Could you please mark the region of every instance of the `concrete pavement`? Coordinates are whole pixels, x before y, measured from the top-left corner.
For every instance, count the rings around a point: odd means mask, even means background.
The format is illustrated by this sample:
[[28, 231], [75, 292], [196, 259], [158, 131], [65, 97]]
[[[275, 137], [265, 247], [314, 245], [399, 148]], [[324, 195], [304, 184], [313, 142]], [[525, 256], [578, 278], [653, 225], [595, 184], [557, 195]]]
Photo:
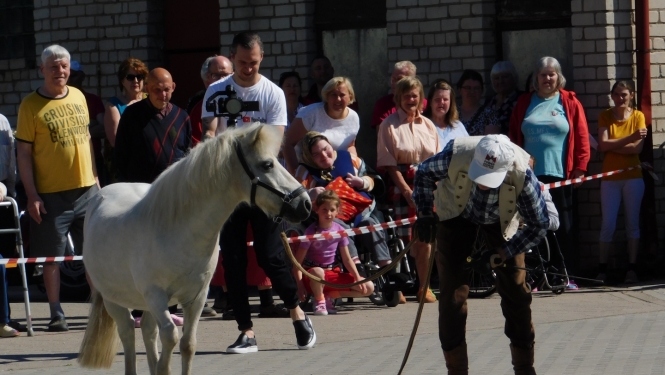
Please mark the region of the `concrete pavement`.
[[[532, 307], [536, 333], [536, 368], [539, 374], [665, 374], [665, 283], [621, 288], [601, 288], [585, 289], [556, 296], [548, 292], [535, 293]], [[213, 318], [203, 318], [199, 325], [197, 354], [194, 360], [194, 374], [229, 374], [324, 374], [397, 373], [415, 316], [417, 304], [413, 302], [393, 308], [373, 306], [366, 298], [355, 303], [342, 306], [338, 316], [311, 317], [318, 336], [317, 346], [309, 351], [297, 350], [292, 326], [289, 319], [254, 319], [260, 352], [252, 354], [227, 356], [223, 351], [237, 336], [236, 323]], [[78, 374], [117, 374], [123, 372], [123, 358], [120, 353], [110, 371], [93, 371], [80, 368], [75, 360], [87, 319], [87, 305], [83, 303], [64, 303], [71, 330], [67, 333], [45, 333], [48, 314], [48, 304], [35, 302], [32, 306], [35, 325], [35, 336], [0, 340], [0, 371], [23, 375]], [[512, 374], [507, 338], [503, 334], [503, 319], [499, 306], [500, 298], [496, 295], [482, 300], [470, 300], [467, 338], [470, 358], [470, 374]], [[425, 307], [415, 345], [405, 371], [406, 374], [445, 374], [445, 367], [437, 336], [437, 304], [430, 304]], [[138, 365], [139, 373], [148, 373], [141, 337], [137, 334]], [[24, 314], [22, 303], [12, 303], [13, 318], [22, 318]], [[173, 374], [180, 372], [179, 355], [174, 355]]]

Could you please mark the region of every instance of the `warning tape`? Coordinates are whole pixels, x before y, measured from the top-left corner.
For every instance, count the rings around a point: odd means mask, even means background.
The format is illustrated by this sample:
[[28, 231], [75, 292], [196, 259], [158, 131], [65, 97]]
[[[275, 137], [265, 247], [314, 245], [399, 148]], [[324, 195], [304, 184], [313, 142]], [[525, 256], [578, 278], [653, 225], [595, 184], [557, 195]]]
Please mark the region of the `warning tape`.
[[[413, 224], [417, 218], [413, 217], [410, 218], [397, 220], [373, 225], [355, 228], [351, 228], [338, 231], [291, 237], [288, 238], [288, 243], [301, 242], [307, 242], [340, 238], [364, 234], [396, 227]], [[653, 168], [648, 163], [644, 162], [639, 165], [624, 169], [607, 172], [589, 176], [557, 182], [542, 185], [541, 189], [546, 190], [563, 186], [570, 185], [617, 174], [636, 169], [642, 169], [649, 172], [657, 181], [657, 177], [653, 172]], [[18, 264], [47, 263], [69, 261], [82, 260], [84, 256], [61, 256], [59, 257], [17, 258], [0, 259], [0, 265], [6, 265], [10, 266]], [[246, 244], [253, 247], [253, 241]]]
[[84, 256], [60, 256], [58, 257], [47, 257], [25, 258], [12, 258], [0, 259], [0, 265], [6, 265], [11, 267], [11, 265], [22, 264], [45, 263], [49, 263], [67, 261], [82, 260]]
[[[339, 238], [353, 236], [411, 224], [415, 223], [417, 217], [413, 217], [405, 219], [397, 220], [374, 225], [355, 228], [346, 229], [338, 231], [309, 235], [288, 237], [288, 243], [301, 242], [307, 242]], [[6, 265], [10, 266], [18, 264], [48, 263], [79, 260], [83, 260], [83, 256], [61, 256], [57, 257], [16, 258], [0, 259], [0, 265]], [[247, 246], [253, 246], [253, 242], [248, 242]]]
[[642, 169], [650, 173], [654, 180], [658, 180], [657, 176], [653, 173], [653, 169], [649, 163], [644, 162], [639, 165], [619, 170], [611, 171], [590, 176], [588, 176], [572, 179], [542, 185], [540, 190], [546, 190], [563, 186], [575, 184], [591, 180], [613, 175], [625, 172], [636, 169]]
[[[322, 240], [333, 239], [358, 235], [369, 233], [411, 224], [415, 223], [417, 217], [414, 217], [387, 222], [374, 225], [355, 228], [351, 228], [338, 231], [292, 237], [290, 237], [286, 240], [290, 243], [299, 242], [308, 242]], [[253, 246], [253, 242], [248, 242], [248, 246]]]

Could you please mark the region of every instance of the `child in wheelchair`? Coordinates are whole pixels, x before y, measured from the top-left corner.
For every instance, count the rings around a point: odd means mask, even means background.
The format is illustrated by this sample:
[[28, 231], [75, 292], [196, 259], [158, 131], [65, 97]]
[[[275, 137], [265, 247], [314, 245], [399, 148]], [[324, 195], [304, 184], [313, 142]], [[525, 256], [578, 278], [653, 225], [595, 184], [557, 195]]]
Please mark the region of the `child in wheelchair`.
[[[360, 275], [349, 253], [348, 246], [349, 242], [348, 237], [341, 237], [309, 242], [301, 242], [295, 254], [296, 259], [310, 273], [329, 282], [340, 284], [348, 284], [365, 279]], [[312, 309], [315, 315], [322, 315], [335, 314], [334, 299], [344, 297], [362, 297], [372, 295], [375, 286], [369, 281], [350, 288], [342, 289], [335, 289], [316, 282], [312, 282], [308, 277], [303, 277], [302, 272], [294, 266], [294, 275], [297, 281], [299, 298], [304, 301], [308, 293], [312, 295]], [[343, 228], [333, 220], [337, 215], [341, 205], [340, 197], [334, 191], [326, 190], [316, 197], [314, 209], [319, 219], [307, 228], [305, 235], [338, 231]], [[348, 272], [343, 272], [340, 265], [335, 261], [338, 251]]]

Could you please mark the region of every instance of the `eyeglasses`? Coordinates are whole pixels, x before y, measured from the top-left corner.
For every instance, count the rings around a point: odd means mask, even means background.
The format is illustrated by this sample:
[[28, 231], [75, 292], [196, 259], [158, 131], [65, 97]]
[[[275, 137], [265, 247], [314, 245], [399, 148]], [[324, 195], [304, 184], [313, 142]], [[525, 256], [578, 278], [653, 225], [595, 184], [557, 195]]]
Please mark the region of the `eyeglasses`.
[[469, 91], [478, 92], [482, 91], [482, 87], [463, 86], [462, 86], [462, 89]]
[[131, 82], [132, 82], [136, 79], [139, 81], [143, 81], [145, 77], [145, 75], [141, 74], [136, 75], [132, 74], [127, 74], [125, 77], [125, 79]]
[[208, 72], [208, 73], [213, 80], [220, 80], [220, 79], [225, 77], [229, 75], [230, 74], [222, 73], [216, 73]]

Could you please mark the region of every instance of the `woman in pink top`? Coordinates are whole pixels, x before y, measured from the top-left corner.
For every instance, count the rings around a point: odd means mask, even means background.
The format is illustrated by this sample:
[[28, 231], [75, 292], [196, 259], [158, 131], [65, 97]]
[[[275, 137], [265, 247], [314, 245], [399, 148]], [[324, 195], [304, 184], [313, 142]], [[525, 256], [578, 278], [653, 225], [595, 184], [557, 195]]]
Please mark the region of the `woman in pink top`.
[[[421, 115], [423, 105], [424, 91], [421, 83], [416, 77], [405, 77], [397, 83], [394, 99], [398, 110], [383, 121], [379, 128], [377, 146], [377, 167], [387, 170], [388, 178], [387, 200], [393, 207], [397, 219], [411, 217], [416, 215], [416, 207], [412, 198], [413, 180], [418, 164], [437, 153], [440, 147], [438, 134], [435, 125], [427, 118]], [[426, 275], [431, 246], [418, 240], [411, 249], [411, 254], [416, 260], [416, 267], [418, 274], [422, 276]], [[398, 232], [403, 241], [407, 244], [411, 239], [411, 227], [399, 227]], [[429, 289], [425, 295], [422, 288], [418, 293], [419, 300], [424, 294], [426, 302], [435, 302], [436, 298]]]

